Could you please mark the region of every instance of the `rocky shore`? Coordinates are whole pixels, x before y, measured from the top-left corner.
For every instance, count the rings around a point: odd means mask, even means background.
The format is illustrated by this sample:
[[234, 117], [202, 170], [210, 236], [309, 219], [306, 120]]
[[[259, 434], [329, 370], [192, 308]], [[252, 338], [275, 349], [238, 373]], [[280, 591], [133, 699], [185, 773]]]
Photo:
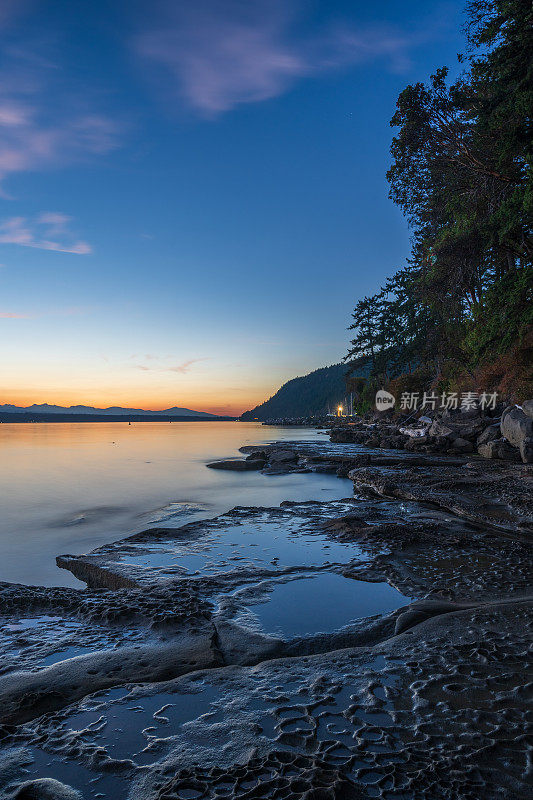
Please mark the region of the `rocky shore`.
[[285, 427], [327, 427], [331, 422], [332, 418], [325, 415], [318, 416], [314, 415], [310, 416], [288, 417], [278, 417], [262, 420], [262, 424], [266, 426]]
[[493, 412], [484, 413], [477, 408], [442, 413], [423, 410], [415, 414], [406, 414], [374, 412], [361, 419], [344, 424], [341, 418], [331, 430], [331, 441], [342, 443], [356, 443], [375, 448], [403, 449], [416, 452], [459, 454], [476, 453], [485, 458], [527, 463], [533, 463], [533, 399], [520, 406], [514, 405], [496, 407]]
[[331, 428], [330, 441], [277, 442], [263, 447], [242, 447], [242, 458], [212, 463], [211, 468], [262, 472], [266, 478], [291, 472], [334, 473], [347, 484], [345, 500], [282, 503], [279, 508], [236, 508], [216, 518], [172, 528], [154, 528], [82, 555], [59, 555], [58, 564], [88, 584], [84, 591], [0, 584], [2, 666], [0, 676], [0, 798], [178, 800], [189, 798], [381, 798], [385, 800], [527, 800], [533, 791], [531, 724], [533, 471], [528, 453], [532, 404], [488, 416], [472, 413], [411, 419], [380, 415]]

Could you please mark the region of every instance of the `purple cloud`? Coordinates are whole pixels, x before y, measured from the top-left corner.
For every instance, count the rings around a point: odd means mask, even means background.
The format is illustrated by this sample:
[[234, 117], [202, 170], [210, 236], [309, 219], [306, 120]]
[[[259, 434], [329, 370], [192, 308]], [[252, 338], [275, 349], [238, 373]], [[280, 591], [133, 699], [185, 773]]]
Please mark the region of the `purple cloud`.
[[15, 173], [67, 164], [90, 156], [106, 153], [118, 145], [118, 125], [106, 116], [95, 111], [85, 92], [80, 92], [73, 81], [69, 81], [63, 65], [48, 57], [49, 41], [27, 43], [17, 27], [13, 29], [0, 14], [0, 45], [3, 57], [0, 72], [0, 181]]
[[24, 217], [12, 217], [0, 223], [0, 244], [12, 244], [46, 250], [84, 255], [92, 252], [90, 245], [82, 240], [75, 240], [68, 227], [71, 218], [61, 213], [45, 213], [38, 216], [33, 222]]
[[39, 169], [71, 162], [92, 154], [102, 154], [111, 150], [116, 144], [116, 128], [110, 121], [101, 116], [90, 114], [73, 115], [51, 124], [47, 123], [37, 107], [31, 102], [25, 103], [7, 98], [0, 93], [0, 180], [13, 173], [30, 170]]
[[140, 33], [135, 42], [136, 51], [144, 60], [160, 67], [172, 94], [206, 115], [216, 115], [241, 104], [257, 102], [274, 97], [286, 91], [300, 78], [384, 57], [393, 69], [405, 68], [408, 62], [407, 53], [417, 36], [398, 33], [389, 28], [331, 24], [318, 32], [298, 35], [295, 30], [296, 4], [274, 0], [251, 0], [244, 4], [235, 0], [197, 0], [194, 4], [176, 3], [160, 0], [155, 9], [153, 28]]

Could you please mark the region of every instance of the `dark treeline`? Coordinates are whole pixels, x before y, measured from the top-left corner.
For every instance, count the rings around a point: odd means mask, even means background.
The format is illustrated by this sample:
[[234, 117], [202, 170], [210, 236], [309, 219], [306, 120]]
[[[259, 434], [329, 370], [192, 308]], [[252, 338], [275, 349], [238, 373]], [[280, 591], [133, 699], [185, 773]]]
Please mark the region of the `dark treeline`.
[[374, 380], [368, 382], [368, 395], [378, 382], [404, 389], [432, 387], [442, 390], [468, 388], [493, 389], [519, 399], [532, 390], [533, 338], [533, 194], [531, 174], [533, 150], [533, 14], [530, 0], [473, 0], [466, 5], [466, 54], [459, 57], [463, 72], [453, 84], [449, 81], [447, 67], [438, 68], [428, 81], [404, 88], [390, 124], [397, 130], [391, 145], [392, 163], [388, 173], [391, 199], [402, 208], [412, 230], [412, 249], [407, 264], [392, 276], [376, 295], [359, 300], [353, 314], [354, 339], [346, 359], [355, 372], [364, 363], [369, 364]]

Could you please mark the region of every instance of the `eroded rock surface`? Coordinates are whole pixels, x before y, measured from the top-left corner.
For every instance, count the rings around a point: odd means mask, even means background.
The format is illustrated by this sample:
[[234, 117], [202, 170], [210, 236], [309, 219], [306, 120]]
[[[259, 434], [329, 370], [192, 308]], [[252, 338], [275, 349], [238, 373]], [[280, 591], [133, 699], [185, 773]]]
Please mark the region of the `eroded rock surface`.
[[385, 469], [357, 468], [348, 473], [357, 491], [370, 490], [380, 495], [434, 504], [472, 522], [515, 533], [533, 533], [533, 471], [528, 467], [471, 461], [461, 469], [444, 464], [419, 468], [408, 468], [399, 460]]
[[[426, 800], [530, 797], [531, 787], [528, 688], [531, 678], [531, 600], [479, 605], [436, 615], [375, 646], [345, 648], [320, 655], [270, 660], [255, 667], [224, 667], [157, 685], [132, 685], [119, 692], [94, 695], [52, 716], [42, 717], [9, 733], [3, 743], [7, 752], [25, 752], [36, 757], [45, 752], [52, 763], [59, 758], [78, 775], [77, 786], [87, 797], [96, 795], [95, 789], [108, 796], [150, 799], [230, 796], [239, 798], [272, 797], [422, 798]], [[87, 775], [99, 778], [92, 788]], [[113, 796], [106, 788], [114, 781]]]
[[107, 798], [111, 800], [184, 800], [191, 798], [382, 798], [386, 800], [524, 800], [532, 794], [531, 683], [532, 475], [529, 468], [419, 452], [364, 449], [355, 444], [302, 442], [243, 449], [249, 463], [260, 462], [265, 475], [294, 471], [335, 472], [352, 478], [356, 494], [341, 501], [285, 502], [278, 508], [237, 508], [217, 518], [188, 524], [178, 529], [155, 528], [82, 555], [60, 556], [57, 563], [89, 584], [85, 591], [0, 584], [0, 653], [0, 797]]

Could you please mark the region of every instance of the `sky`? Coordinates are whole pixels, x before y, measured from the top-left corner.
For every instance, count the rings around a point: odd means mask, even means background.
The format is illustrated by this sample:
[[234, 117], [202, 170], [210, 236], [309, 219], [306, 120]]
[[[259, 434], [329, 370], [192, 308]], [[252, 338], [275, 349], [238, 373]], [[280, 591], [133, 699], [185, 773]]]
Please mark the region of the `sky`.
[[403, 265], [409, 251], [409, 231], [400, 211], [389, 201], [386, 177], [392, 131], [389, 124], [400, 91], [445, 64], [455, 69], [456, 55], [463, 50], [463, 2], [295, 0], [0, 0], [0, 403], [120, 406], [158, 409], [176, 406], [235, 415], [269, 398], [285, 380], [341, 360], [347, 350], [351, 309], [360, 297], [376, 291], [387, 276]]

